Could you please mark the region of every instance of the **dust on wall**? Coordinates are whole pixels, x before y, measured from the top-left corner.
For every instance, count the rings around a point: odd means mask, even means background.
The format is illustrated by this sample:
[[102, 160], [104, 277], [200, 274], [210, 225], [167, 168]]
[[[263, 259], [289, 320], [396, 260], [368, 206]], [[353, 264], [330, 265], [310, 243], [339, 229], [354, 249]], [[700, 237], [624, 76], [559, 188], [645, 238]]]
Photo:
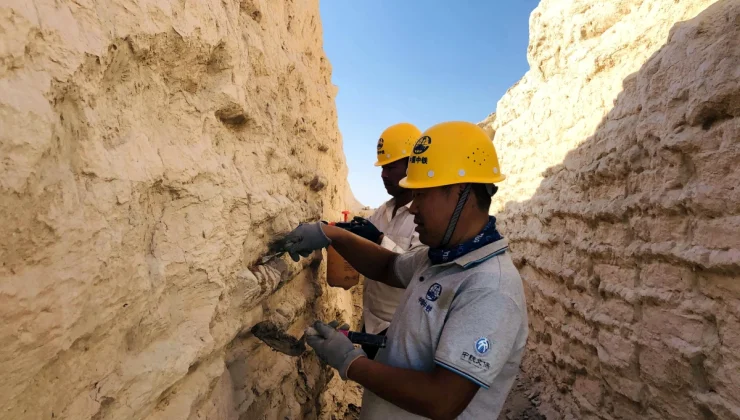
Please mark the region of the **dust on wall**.
[[542, 408], [551, 418], [636, 419], [737, 419], [740, 415], [740, 238], [740, 1], [613, 0], [600, 2], [543, 0], [531, 16], [528, 58], [532, 70], [500, 100], [491, 128], [508, 179], [502, 185], [493, 212], [499, 215], [502, 230], [509, 239], [527, 289], [531, 324], [528, 362], [546, 384]]
[[308, 418], [343, 408], [339, 390], [328, 399], [319, 395], [331, 375], [310, 354], [296, 359], [272, 352], [249, 334], [250, 326], [268, 318], [297, 335], [311, 318], [343, 317], [347, 322], [357, 315], [348, 292], [327, 289], [319, 280], [325, 269], [318, 259], [296, 264], [286, 258], [261, 266], [255, 265], [273, 234], [287, 230], [304, 220], [335, 219], [345, 207], [358, 208], [346, 182], [346, 168], [337, 124], [330, 64], [324, 55], [317, 0], [104, 1], [12, 0], [0, 6], [0, 140], [0, 237], [0, 318], [0, 417], [18, 419], [67, 419]]

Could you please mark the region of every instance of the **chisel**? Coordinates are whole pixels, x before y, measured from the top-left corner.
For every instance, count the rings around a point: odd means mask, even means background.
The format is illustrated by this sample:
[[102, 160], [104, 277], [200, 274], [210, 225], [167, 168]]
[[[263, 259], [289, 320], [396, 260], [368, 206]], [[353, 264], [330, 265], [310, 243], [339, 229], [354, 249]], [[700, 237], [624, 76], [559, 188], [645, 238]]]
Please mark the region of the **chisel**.
[[[307, 328], [300, 340], [288, 334], [273, 323], [269, 321], [262, 321], [254, 326], [251, 330], [253, 335], [275, 350], [291, 356], [298, 356], [306, 351], [306, 347], [305, 343], [306, 335], [318, 335], [318, 332], [312, 327]], [[387, 341], [387, 337], [378, 335], [346, 330], [347, 329], [337, 329], [343, 334], [354, 344], [385, 348]], [[329, 323], [330, 326], [335, 327], [338, 323]]]

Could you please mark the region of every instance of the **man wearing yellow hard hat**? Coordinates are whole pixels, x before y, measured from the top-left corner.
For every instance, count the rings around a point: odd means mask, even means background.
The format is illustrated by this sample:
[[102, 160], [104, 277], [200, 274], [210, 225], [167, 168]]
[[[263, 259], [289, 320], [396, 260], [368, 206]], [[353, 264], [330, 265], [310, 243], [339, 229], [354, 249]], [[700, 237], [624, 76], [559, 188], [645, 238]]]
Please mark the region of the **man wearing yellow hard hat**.
[[[420, 129], [409, 123], [397, 123], [384, 130], [377, 143], [377, 159], [375, 166], [382, 167], [381, 178], [388, 194], [393, 198], [382, 204], [367, 220], [356, 216], [348, 230], [393, 252], [402, 254], [422, 245], [419, 239], [419, 235], [415, 230], [414, 216], [408, 211], [413, 197], [411, 190], [399, 186], [399, 182], [405, 177], [414, 144], [421, 134]], [[384, 335], [396, 310], [404, 294], [404, 289], [399, 289], [371, 279], [366, 278], [363, 287], [363, 331], [371, 334]], [[378, 348], [369, 346], [362, 346], [370, 360], [374, 358]]]
[[488, 419], [497, 418], [518, 371], [528, 332], [525, 299], [521, 279], [509, 255], [507, 243], [496, 229], [495, 218], [488, 215], [491, 199], [497, 190], [495, 184], [504, 180], [493, 144], [481, 128], [468, 122], [446, 122], [434, 126], [425, 131], [414, 145], [407, 175], [399, 184], [414, 191], [410, 212], [414, 214], [420, 241], [427, 246], [404, 254], [397, 254], [339, 228], [318, 223], [300, 225], [291, 234], [295, 242], [288, 251], [294, 259], [331, 244], [354, 268], [367, 277], [405, 290], [404, 299], [396, 311], [387, 334], [387, 347], [379, 351], [376, 360], [371, 360], [342, 333], [318, 320], [306, 340], [319, 357], [337, 370], [343, 379], [352, 379], [365, 387], [360, 419], [388, 419], [445, 418]]

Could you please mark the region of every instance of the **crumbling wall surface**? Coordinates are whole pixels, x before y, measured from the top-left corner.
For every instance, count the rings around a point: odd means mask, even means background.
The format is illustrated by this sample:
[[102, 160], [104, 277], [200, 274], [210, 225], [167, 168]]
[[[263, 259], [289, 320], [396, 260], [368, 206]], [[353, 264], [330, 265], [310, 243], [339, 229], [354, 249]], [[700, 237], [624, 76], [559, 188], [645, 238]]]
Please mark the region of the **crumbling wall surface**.
[[49, 0], [9, 0], [0, 5], [0, 218], [0, 419], [211, 419], [316, 417], [323, 408], [315, 401], [330, 376], [311, 354], [296, 358], [272, 352], [250, 334], [251, 325], [268, 318], [296, 335], [314, 316], [352, 318], [351, 296], [347, 292], [329, 290], [317, 280], [325, 271], [319, 259], [298, 264], [284, 257], [258, 267], [269, 238], [304, 221], [338, 217], [345, 206], [355, 204], [346, 182], [346, 169], [337, 125], [330, 65], [324, 56], [317, 0], [85, 1]]
[[617, 0], [597, 2], [544, 0], [531, 16], [530, 72], [497, 104], [494, 141], [508, 179], [502, 183], [494, 214], [498, 212], [502, 231], [508, 237], [527, 288], [531, 327], [528, 358], [549, 391], [542, 395], [542, 408], [551, 418], [646, 419], [740, 419], [740, 197], [740, 1]]

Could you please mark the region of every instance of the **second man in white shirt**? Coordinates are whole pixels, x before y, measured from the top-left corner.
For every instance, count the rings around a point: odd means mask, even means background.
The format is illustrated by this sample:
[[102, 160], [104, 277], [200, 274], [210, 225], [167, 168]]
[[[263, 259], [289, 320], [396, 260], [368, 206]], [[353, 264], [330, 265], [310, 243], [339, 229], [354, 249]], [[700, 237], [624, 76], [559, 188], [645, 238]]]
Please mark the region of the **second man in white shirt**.
[[[399, 123], [387, 128], [382, 134], [377, 144], [377, 161], [374, 166], [382, 166], [381, 178], [388, 193], [392, 198], [383, 204], [367, 219], [356, 217], [352, 226], [348, 230], [396, 253], [405, 253], [421, 245], [413, 222], [414, 216], [408, 212], [412, 197], [411, 191], [399, 186], [399, 181], [405, 177], [414, 144], [421, 135], [420, 130], [410, 123]], [[395, 288], [373, 280], [365, 278], [363, 294], [363, 332], [384, 335], [404, 294], [404, 289]], [[363, 348], [370, 359], [374, 358], [377, 348]]]

